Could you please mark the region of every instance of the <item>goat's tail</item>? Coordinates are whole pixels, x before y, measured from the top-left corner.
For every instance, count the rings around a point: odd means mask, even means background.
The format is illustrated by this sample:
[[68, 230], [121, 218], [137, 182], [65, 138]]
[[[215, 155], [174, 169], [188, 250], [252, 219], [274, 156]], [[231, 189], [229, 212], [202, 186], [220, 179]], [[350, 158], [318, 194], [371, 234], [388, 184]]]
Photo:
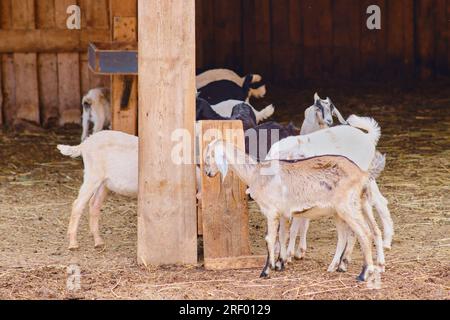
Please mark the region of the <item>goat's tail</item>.
[[274, 106], [271, 104], [262, 110], [258, 112], [257, 112], [256, 116], [257, 120], [258, 123], [265, 120], [269, 118], [274, 114], [275, 110]]
[[367, 131], [370, 138], [376, 147], [381, 136], [381, 129], [379, 125], [375, 120], [375, 119], [367, 117], [360, 117], [355, 115], [351, 115], [348, 119], [347, 121], [350, 126], [361, 129]]
[[381, 174], [384, 170], [386, 165], [386, 155], [381, 154], [380, 152], [376, 151], [375, 157], [373, 159], [370, 167], [369, 170], [370, 179], [376, 180]]
[[82, 153], [81, 145], [76, 146], [58, 145], [57, 147], [58, 149], [63, 155], [72, 157], [73, 158], [81, 157]]

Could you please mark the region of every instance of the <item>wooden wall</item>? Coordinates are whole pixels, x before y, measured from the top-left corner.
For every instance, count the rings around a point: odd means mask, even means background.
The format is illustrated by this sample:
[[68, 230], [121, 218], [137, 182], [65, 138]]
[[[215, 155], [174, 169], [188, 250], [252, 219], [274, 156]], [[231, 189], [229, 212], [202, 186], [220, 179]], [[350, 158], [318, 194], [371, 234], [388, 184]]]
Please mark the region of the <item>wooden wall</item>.
[[[276, 82], [329, 79], [360, 80], [410, 79], [413, 75], [423, 79], [427, 79], [450, 74], [449, 32], [450, 28], [450, 0], [226, 0], [197, 0], [197, 23], [198, 35], [197, 50], [198, 66], [202, 68], [219, 67], [232, 67], [242, 72], [257, 72]], [[382, 30], [369, 31], [366, 26], [368, 5], [379, 5], [382, 11]]]
[[[9, 125], [15, 125], [25, 121], [46, 126], [80, 122], [81, 97], [91, 87], [109, 85], [109, 77], [95, 76], [88, 72], [86, 51], [89, 40], [108, 41], [110, 37], [109, 0], [0, 0], [0, 63], [2, 90], [2, 103], [0, 107], [3, 123]], [[80, 5], [82, 12], [82, 31], [68, 30], [66, 26], [67, 8], [73, 4]]]
[[[305, 80], [348, 80], [352, 81], [373, 80], [378, 81], [410, 79], [430, 79], [450, 75], [450, 0], [197, 0], [197, 67], [201, 69], [216, 67], [229, 67], [242, 73], [255, 72], [263, 74], [267, 80], [278, 83], [298, 84]], [[24, 120], [42, 125], [61, 124], [79, 122], [81, 97], [89, 88], [109, 84], [109, 78], [94, 76], [88, 71], [85, 51], [89, 41], [109, 41], [111, 20], [109, 13], [110, 0], [0, 0], [0, 123], [9, 125]], [[75, 31], [66, 29], [66, 8], [72, 4], [79, 4], [82, 10], [82, 31]], [[382, 30], [372, 32], [366, 28], [367, 6], [378, 4], [382, 10]], [[131, 3], [137, 0], [123, 0]]]

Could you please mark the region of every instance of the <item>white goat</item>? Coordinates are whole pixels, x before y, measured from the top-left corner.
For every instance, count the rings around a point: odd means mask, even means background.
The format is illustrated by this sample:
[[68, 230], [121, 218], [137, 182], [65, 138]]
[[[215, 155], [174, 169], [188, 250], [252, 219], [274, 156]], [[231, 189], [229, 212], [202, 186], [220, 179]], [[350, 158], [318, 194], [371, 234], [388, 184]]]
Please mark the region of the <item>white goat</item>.
[[[365, 281], [375, 269], [373, 264], [371, 247], [372, 243], [372, 229], [376, 229], [376, 224], [373, 219], [368, 219], [369, 227], [361, 211], [368, 216], [372, 215], [370, 206], [365, 205], [364, 195], [369, 175], [348, 159], [338, 156], [327, 156], [307, 159], [292, 163], [276, 160], [263, 163], [258, 163], [233, 145], [217, 139], [209, 145], [204, 156], [205, 172], [210, 178], [216, 176], [220, 172], [224, 178], [229, 168], [244, 182], [249, 186], [248, 192], [257, 203], [267, 219], [267, 235], [268, 259], [261, 276], [266, 278], [269, 274], [269, 269], [283, 269], [287, 256], [285, 249], [287, 230], [280, 232], [281, 251], [279, 265], [276, 263], [275, 248], [278, 230], [287, 228], [288, 222], [292, 217], [297, 215], [309, 218], [315, 217], [317, 208], [322, 214], [329, 215], [333, 214], [338, 222], [338, 226], [348, 225], [358, 237], [364, 257], [364, 268], [358, 279]], [[378, 254], [377, 263], [384, 264], [383, 250], [380, 233], [376, 240]], [[344, 250], [341, 245], [340, 252], [336, 252], [336, 256]], [[323, 210], [328, 208], [333, 209], [327, 212]]]
[[83, 109], [82, 124], [83, 130], [82, 134], [81, 141], [83, 141], [88, 137], [90, 121], [94, 124], [93, 131], [94, 134], [102, 130], [107, 129], [111, 129], [111, 111], [109, 93], [109, 89], [105, 88], [96, 88], [91, 90], [83, 97], [82, 102]]
[[240, 104], [245, 103], [251, 107], [256, 117], [257, 124], [271, 117], [274, 113], [275, 109], [273, 105], [269, 105], [259, 112], [248, 103], [242, 101], [236, 100], [228, 100], [211, 106], [214, 111], [221, 116], [227, 118], [231, 117], [233, 110], [235, 106]]
[[304, 135], [312, 133], [316, 131], [330, 127], [333, 125], [333, 116], [336, 116], [341, 124], [347, 124], [347, 123], [339, 111], [329, 98], [325, 99], [321, 99], [317, 93], [316, 93], [314, 97], [314, 104], [310, 107], [305, 110], [305, 119], [302, 126], [300, 134]]
[[119, 132], [111, 131], [102, 131], [91, 136], [78, 146], [70, 146], [58, 145], [58, 148], [63, 155], [69, 156], [74, 158], [82, 156], [84, 164], [84, 181], [79, 191], [79, 195], [73, 204], [68, 231], [69, 241], [69, 249], [73, 250], [78, 248], [77, 233], [80, 218], [88, 202], [89, 204], [89, 220], [90, 230], [94, 238], [95, 247], [99, 247], [104, 244], [99, 231], [99, 222], [102, 205], [106, 198], [108, 190], [125, 196], [136, 197], [138, 189], [138, 138], [134, 136]]
[[[348, 120], [350, 126], [341, 126], [322, 130], [308, 135], [296, 137], [291, 137], [283, 140], [273, 146], [266, 160], [273, 159], [298, 159], [316, 156], [332, 154], [345, 156], [355, 162], [362, 170], [367, 171], [372, 162], [375, 158], [376, 145], [380, 136], [380, 130], [378, 125], [373, 119], [351, 116]], [[382, 196], [376, 183], [375, 179], [371, 179], [369, 185], [369, 190], [371, 203], [375, 206], [380, 217], [382, 219], [384, 231], [384, 247], [390, 249], [393, 235], [393, 223], [387, 205], [387, 200]], [[299, 259], [303, 258], [306, 251], [306, 235], [309, 224], [309, 220], [301, 219], [294, 219], [291, 229], [291, 234], [288, 252], [290, 256], [294, 256]], [[300, 231], [300, 243], [298, 251], [294, 253], [296, 236], [298, 231]], [[356, 128], [360, 128], [369, 132], [366, 134]], [[377, 154], [378, 158], [382, 155]]]

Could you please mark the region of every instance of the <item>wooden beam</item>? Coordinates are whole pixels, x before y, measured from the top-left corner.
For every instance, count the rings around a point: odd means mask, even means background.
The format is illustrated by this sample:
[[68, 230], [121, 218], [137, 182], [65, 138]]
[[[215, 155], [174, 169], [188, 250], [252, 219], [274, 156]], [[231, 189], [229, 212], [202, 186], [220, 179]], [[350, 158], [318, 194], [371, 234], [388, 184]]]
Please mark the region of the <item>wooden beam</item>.
[[[14, 66], [16, 82], [16, 110], [15, 121], [25, 120], [36, 124], [40, 124], [39, 95], [38, 91], [37, 56], [35, 53], [20, 53], [14, 52]], [[35, 29], [36, 24], [35, 19], [35, 13], [34, 0], [24, 0], [22, 1], [15, 1], [12, 6], [13, 28], [23, 30], [27, 32]]]
[[[138, 93], [137, 86], [138, 80], [137, 76], [113, 75], [111, 78], [111, 90], [112, 124], [113, 130], [120, 131], [134, 135], [138, 135]], [[137, 6], [136, 0], [120, 1], [112, 0], [110, 6], [110, 14], [112, 30], [111, 31], [112, 42], [126, 42], [135, 43], [137, 40]]]
[[231, 171], [223, 183], [220, 176], [213, 178], [207, 177], [204, 173], [203, 155], [209, 143], [214, 139], [223, 139], [233, 144], [245, 151], [244, 133], [241, 121], [201, 121], [199, 133], [201, 170], [202, 174], [201, 182], [202, 198], [202, 209], [204, 253], [205, 259], [231, 257], [246, 256], [250, 254], [249, 232], [249, 221], [246, 190], [247, 186]]
[[[71, 123], [79, 124], [81, 119], [81, 92], [80, 67], [79, 69], [80, 62], [79, 53], [67, 52], [65, 53], [58, 53], [57, 57], [58, 65], [58, 87], [59, 113], [60, 117], [59, 122], [60, 125]], [[66, 14], [67, 7], [73, 4], [77, 4], [77, 0], [59, 0], [55, 2], [55, 19], [57, 28], [63, 30], [67, 29], [66, 25], [67, 13]]]
[[38, 53], [80, 52], [86, 52], [90, 42], [104, 42], [109, 41], [109, 30], [92, 29], [88, 30], [46, 29], [40, 29], [38, 30], [0, 30], [0, 53], [25, 53], [29, 52]]
[[[139, 0], [139, 137], [139, 185], [138, 208], [138, 262], [147, 265], [182, 264], [197, 264], [196, 200], [194, 154], [195, 92], [195, 0]], [[172, 141], [172, 133], [181, 129], [188, 135], [186, 144], [190, 149], [183, 153], [189, 164], [177, 164], [172, 157], [173, 148], [178, 144]]]
[[229, 270], [247, 269], [262, 268], [266, 262], [267, 256], [261, 256], [243, 256], [237, 257], [219, 258], [215, 258], [211, 259], [206, 258], [204, 263], [205, 269], [218, 271]]

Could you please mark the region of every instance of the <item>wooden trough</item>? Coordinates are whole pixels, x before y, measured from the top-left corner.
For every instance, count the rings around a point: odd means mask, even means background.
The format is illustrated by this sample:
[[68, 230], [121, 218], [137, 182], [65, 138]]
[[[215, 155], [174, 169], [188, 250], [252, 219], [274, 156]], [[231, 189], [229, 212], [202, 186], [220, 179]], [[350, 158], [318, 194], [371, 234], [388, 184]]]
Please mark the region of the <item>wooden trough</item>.
[[[121, 17], [124, 8], [120, 6], [112, 7], [113, 33], [110, 43], [90, 43], [88, 50], [89, 69], [94, 73], [111, 75], [113, 123], [112, 129], [138, 135], [138, 117], [140, 125], [140, 173], [138, 225], [138, 259], [140, 263], [151, 264], [193, 263], [196, 259], [196, 244], [193, 240], [192, 230], [203, 236], [205, 269], [214, 270], [236, 269], [260, 267], [264, 264], [264, 256], [251, 256], [249, 237], [249, 223], [246, 190], [246, 186], [231, 172], [222, 185], [221, 177], [209, 178], [201, 174], [202, 200], [194, 221], [191, 204], [195, 201], [195, 183], [194, 164], [187, 166], [174, 165], [169, 159], [172, 142], [165, 139], [174, 130], [184, 128], [192, 130], [195, 120], [195, 56], [194, 35], [188, 30], [194, 26], [194, 13], [189, 11], [176, 0], [164, 1], [163, 10], [181, 9], [189, 25], [180, 27], [176, 16], [162, 22], [154, 14], [154, 6], [160, 1], [142, 2], [140, 12], [140, 30], [150, 30], [150, 26], [159, 32], [159, 37], [146, 33], [140, 36], [140, 44], [136, 40], [136, 17]], [[199, 142], [200, 155], [212, 139], [221, 138], [245, 149], [242, 121], [204, 121], [200, 123]], [[170, 185], [168, 196], [180, 195], [171, 207], [180, 209], [156, 208], [165, 194], [163, 186]], [[164, 71], [167, 56], [179, 59], [186, 55], [185, 60]], [[176, 104], [178, 94], [184, 96], [185, 106]], [[180, 108], [181, 114], [174, 119], [173, 106]], [[138, 111], [137, 79], [140, 87], [139, 102], [140, 106]], [[163, 217], [159, 214], [161, 210], [174, 213]], [[161, 160], [148, 158], [148, 154], [161, 156]], [[194, 10], [194, 1], [189, 1], [189, 9]], [[180, 91], [168, 94], [165, 90]], [[180, 190], [180, 185], [190, 189]], [[179, 51], [179, 56], [174, 55], [173, 51]], [[144, 60], [145, 68], [139, 69]], [[150, 137], [158, 137], [149, 143]], [[203, 173], [203, 160], [200, 167]]]

